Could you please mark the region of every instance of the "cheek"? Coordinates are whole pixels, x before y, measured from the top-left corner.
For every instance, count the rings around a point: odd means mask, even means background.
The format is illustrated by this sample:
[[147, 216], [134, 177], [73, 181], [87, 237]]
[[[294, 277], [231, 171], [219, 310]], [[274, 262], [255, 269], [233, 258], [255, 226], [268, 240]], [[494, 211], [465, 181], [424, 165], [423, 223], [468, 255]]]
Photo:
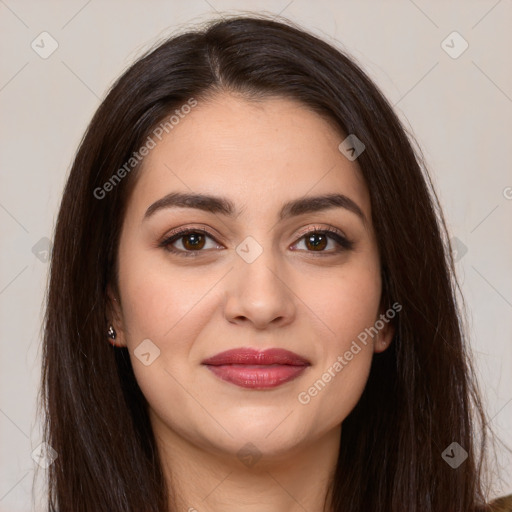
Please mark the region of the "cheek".
[[[200, 269], [183, 271], [171, 268], [167, 261], [162, 264], [154, 255], [141, 253], [136, 257], [124, 260], [124, 266], [120, 265], [120, 277], [123, 305], [123, 323], [125, 330], [125, 338], [136, 377], [143, 391], [157, 400], [163, 385], [175, 389], [170, 373], [182, 382], [188, 380], [187, 369], [194, 364], [194, 344], [201, 336], [219, 303], [215, 293], [215, 285], [222, 276], [215, 272]], [[158, 356], [150, 366], [144, 366], [137, 357], [141, 349], [143, 340], [150, 339], [151, 343], [145, 342]]]
[[125, 258], [121, 260], [119, 277], [123, 294], [123, 311], [124, 323], [127, 333], [127, 342], [133, 349], [140, 340], [147, 338], [154, 338], [155, 342], [162, 343], [164, 339], [173, 338], [173, 333], [188, 327], [194, 328], [195, 323], [189, 321], [190, 315], [194, 316], [194, 309], [201, 299], [214, 284], [216, 275], [203, 275], [202, 271], [194, 272], [188, 270], [172, 269], [168, 262], [153, 250], [151, 251], [133, 251], [131, 256], [126, 256], [129, 252], [125, 250]]
[[358, 402], [367, 382], [373, 355], [373, 340], [370, 329], [377, 321], [381, 295], [381, 284], [379, 267], [374, 260], [369, 260], [346, 267], [341, 273], [333, 273], [330, 280], [318, 280], [318, 284], [323, 283], [323, 293], [312, 294], [307, 304], [321, 318], [324, 329], [324, 336], [318, 352], [318, 362], [314, 370], [297, 397], [297, 401], [314, 419], [319, 429], [329, 429], [343, 421]]
[[[210, 275], [203, 278], [197, 273], [193, 282], [178, 271], [171, 272], [155, 265], [146, 267], [152, 270], [145, 272], [141, 272], [142, 265], [138, 265], [126, 265], [120, 275], [123, 294], [123, 311], [126, 340], [136, 381], [154, 413], [167, 425], [185, 436], [196, 427], [193, 419], [202, 414], [195, 401], [190, 399], [190, 393], [194, 388], [194, 384], [190, 380], [190, 354], [195, 341], [199, 338], [213, 310], [213, 294], [207, 294], [219, 277]], [[139, 358], [141, 342], [148, 339], [156, 346], [148, 345], [151, 363], [146, 366]], [[208, 418], [202, 418], [202, 422], [208, 422]]]
[[347, 315], [338, 318], [338, 335], [332, 338], [332, 342], [325, 346], [321, 357], [313, 371], [305, 381], [296, 397], [297, 407], [302, 409], [301, 413], [311, 418], [318, 431], [327, 431], [342, 423], [358, 402], [364, 390], [368, 378], [373, 356], [372, 339], [365, 334], [365, 327], [373, 324], [374, 319], [370, 320], [365, 324], [354, 320]]
[[344, 267], [314, 274], [310, 273], [305, 277], [301, 278], [299, 296], [302, 297], [312, 320], [316, 315], [321, 321], [324, 332], [330, 341], [325, 344], [325, 349], [343, 351], [346, 346], [366, 328], [374, 324], [378, 316], [381, 294], [380, 266], [374, 256], [364, 258], [355, 257]]

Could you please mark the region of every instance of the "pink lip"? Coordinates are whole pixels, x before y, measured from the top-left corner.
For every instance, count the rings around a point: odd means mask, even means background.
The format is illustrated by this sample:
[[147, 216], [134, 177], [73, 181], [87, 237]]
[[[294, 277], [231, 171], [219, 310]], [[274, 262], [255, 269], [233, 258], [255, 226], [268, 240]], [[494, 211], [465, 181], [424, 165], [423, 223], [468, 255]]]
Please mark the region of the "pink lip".
[[220, 353], [203, 361], [202, 364], [206, 365], [210, 371], [223, 380], [245, 388], [270, 388], [278, 386], [296, 378], [311, 364], [308, 360], [292, 352], [281, 349], [268, 349], [263, 352], [248, 348], [235, 349]]

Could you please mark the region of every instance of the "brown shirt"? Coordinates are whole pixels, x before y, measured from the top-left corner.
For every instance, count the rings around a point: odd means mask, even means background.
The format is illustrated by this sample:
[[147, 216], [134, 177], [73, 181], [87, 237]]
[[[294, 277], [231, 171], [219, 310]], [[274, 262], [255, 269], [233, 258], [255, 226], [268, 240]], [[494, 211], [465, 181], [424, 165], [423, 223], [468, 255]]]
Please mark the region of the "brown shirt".
[[490, 512], [512, 512], [512, 495], [507, 496], [499, 498], [490, 503]]

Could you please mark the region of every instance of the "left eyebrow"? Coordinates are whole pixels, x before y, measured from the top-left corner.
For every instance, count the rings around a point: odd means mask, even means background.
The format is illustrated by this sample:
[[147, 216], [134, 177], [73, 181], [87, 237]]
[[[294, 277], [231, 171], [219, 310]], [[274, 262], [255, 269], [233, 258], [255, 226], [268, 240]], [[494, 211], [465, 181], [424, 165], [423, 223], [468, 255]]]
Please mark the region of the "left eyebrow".
[[[172, 192], [163, 197], [152, 204], [148, 207], [144, 215], [143, 220], [145, 220], [152, 216], [157, 211], [170, 208], [181, 207], [197, 209], [216, 214], [218, 213], [229, 217], [238, 216], [238, 213], [233, 202], [226, 198], [217, 196], [194, 193], [188, 193]], [[312, 213], [334, 208], [343, 208], [357, 215], [366, 227], [368, 221], [361, 208], [351, 199], [347, 196], [342, 194], [324, 194], [326, 195], [304, 197], [292, 200], [284, 204], [279, 212], [278, 217], [279, 221], [295, 216]]]
[[343, 194], [327, 194], [325, 195], [305, 197], [290, 201], [284, 204], [279, 213], [279, 220], [283, 220], [290, 217], [310, 213], [321, 211], [334, 208], [343, 208], [357, 215], [366, 227], [368, 221], [361, 208], [350, 198]]

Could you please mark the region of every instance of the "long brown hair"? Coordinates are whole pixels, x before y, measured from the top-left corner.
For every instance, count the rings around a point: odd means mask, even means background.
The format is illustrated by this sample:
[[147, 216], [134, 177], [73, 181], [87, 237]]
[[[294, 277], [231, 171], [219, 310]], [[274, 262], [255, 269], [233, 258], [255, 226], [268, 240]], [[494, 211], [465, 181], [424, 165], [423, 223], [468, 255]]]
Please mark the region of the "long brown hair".
[[[372, 218], [380, 251], [384, 304], [401, 303], [394, 340], [389, 350], [374, 356], [368, 382], [359, 403], [344, 421], [340, 453], [332, 484], [333, 512], [445, 511], [468, 512], [484, 502], [481, 458], [486, 438], [485, 419], [471, 368], [449, 241], [443, 216], [423, 161], [390, 105], [365, 73], [343, 52], [290, 23], [254, 16], [223, 19], [164, 41], [133, 64], [113, 86], [95, 114], [83, 138], [67, 180], [56, 225], [45, 315], [41, 399], [44, 416], [44, 439], [59, 455], [48, 469], [49, 510], [62, 512], [99, 511], [118, 512], [169, 511], [172, 489], [167, 490], [147, 411], [147, 403], [137, 384], [126, 348], [111, 348], [106, 338], [109, 283], [117, 291], [117, 248], [125, 209], [140, 170], [137, 163], [102, 198], [98, 192], [144, 143], [154, 127], [191, 98], [205, 102], [216, 91], [234, 91], [248, 98], [277, 96], [295, 99], [333, 121], [344, 134], [355, 134], [367, 148], [357, 159], [371, 196]], [[441, 455], [455, 441], [468, 453], [468, 459], [454, 470]]]

